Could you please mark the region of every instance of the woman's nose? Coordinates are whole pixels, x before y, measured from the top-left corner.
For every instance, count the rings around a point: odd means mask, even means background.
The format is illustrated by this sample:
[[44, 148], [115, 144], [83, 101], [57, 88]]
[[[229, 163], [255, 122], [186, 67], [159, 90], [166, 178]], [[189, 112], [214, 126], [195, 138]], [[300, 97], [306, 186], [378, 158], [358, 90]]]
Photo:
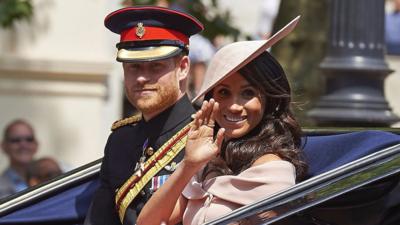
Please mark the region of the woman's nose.
[[241, 112], [243, 110], [243, 106], [240, 104], [236, 102], [234, 102], [230, 105], [229, 110], [232, 112]]

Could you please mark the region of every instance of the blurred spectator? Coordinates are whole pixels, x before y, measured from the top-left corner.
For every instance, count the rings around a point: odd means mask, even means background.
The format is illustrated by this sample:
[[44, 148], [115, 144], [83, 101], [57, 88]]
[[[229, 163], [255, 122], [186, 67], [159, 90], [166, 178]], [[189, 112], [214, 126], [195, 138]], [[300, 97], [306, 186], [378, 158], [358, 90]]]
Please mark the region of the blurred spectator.
[[[188, 90], [188, 94], [190, 98], [195, 97], [200, 89], [207, 66], [208, 62], [217, 50], [212, 43], [206, 38], [200, 34], [197, 34], [190, 37], [189, 43], [190, 43], [189, 50], [189, 57], [191, 61], [189, 76]], [[191, 1], [177, 0], [170, 4], [159, 4], [166, 1], [158, 0], [158, 5], [171, 8], [172, 9], [188, 13], [187, 10], [188, 5]], [[194, 104], [198, 105], [202, 103], [200, 100]]]
[[0, 175], [0, 198], [20, 191], [28, 187], [27, 180], [27, 169], [38, 149], [38, 144], [32, 126], [24, 120], [19, 119], [13, 121], [6, 126], [3, 135], [3, 139], [1, 143], [1, 147], [9, 160], [9, 167]]
[[27, 178], [29, 186], [33, 186], [42, 183], [60, 175], [63, 173], [59, 165], [53, 158], [48, 157], [45, 157], [32, 161], [30, 164], [27, 171]]
[[198, 34], [190, 37], [190, 48], [189, 57], [191, 60], [190, 72], [189, 81], [189, 88], [188, 93], [191, 98], [196, 96], [201, 86], [208, 62], [214, 54], [216, 50], [212, 43], [207, 39], [201, 35]]
[[260, 16], [258, 20], [257, 38], [256, 36], [255, 39], [265, 39], [269, 38], [273, 29], [274, 22], [276, 18], [278, 13], [281, 0], [270, 0], [266, 1], [263, 1], [262, 3]]
[[387, 51], [388, 54], [399, 55], [400, 55], [400, 0], [394, 0], [392, 1], [393, 7], [393, 11], [389, 13], [386, 14], [385, 29], [385, 35]]

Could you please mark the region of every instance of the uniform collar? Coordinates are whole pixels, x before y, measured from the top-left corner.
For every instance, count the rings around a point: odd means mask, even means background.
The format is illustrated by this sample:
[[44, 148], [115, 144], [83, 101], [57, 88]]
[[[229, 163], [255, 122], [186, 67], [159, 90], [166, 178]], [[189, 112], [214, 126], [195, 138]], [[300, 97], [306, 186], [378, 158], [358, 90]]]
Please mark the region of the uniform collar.
[[156, 137], [160, 136], [164, 134], [178, 126], [183, 121], [188, 119], [195, 111], [187, 95], [182, 96], [175, 104], [159, 114], [159, 115], [146, 122], [147, 121], [142, 120], [145, 126], [144, 126], [149, 138]]

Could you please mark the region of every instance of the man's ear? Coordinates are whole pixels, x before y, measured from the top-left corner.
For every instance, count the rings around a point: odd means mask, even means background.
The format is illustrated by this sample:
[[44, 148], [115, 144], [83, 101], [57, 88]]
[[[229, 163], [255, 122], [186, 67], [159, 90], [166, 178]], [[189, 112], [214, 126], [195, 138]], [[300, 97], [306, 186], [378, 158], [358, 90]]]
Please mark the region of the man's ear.
[[183, 80], [187, 79], [189, 73], [190, 65], [190, 60], [188, 56], [187, 55], [183, 55], [185, 56], [182, 56], [178, 63], [179, 63], [179, 81], [183, 81]]

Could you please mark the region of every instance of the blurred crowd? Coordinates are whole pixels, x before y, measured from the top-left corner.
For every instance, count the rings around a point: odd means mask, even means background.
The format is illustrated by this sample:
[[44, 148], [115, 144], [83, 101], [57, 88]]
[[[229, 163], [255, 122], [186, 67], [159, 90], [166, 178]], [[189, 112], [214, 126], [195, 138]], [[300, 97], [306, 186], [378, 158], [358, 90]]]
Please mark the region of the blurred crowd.
[[39, 144], [36, 138], [33, 127], [26, 121], [21, 119], [17, 119], [11, 122], [4, 128], [1, 144], [1, 148], [7, 157], [8, 159], [8, 167], [0, 174], [0, 198], [16, 193], [30, 187], [49, 180], [63, 173], [55, 158], [46, 157], [35, 159], [35, 156], [38, 151]]

